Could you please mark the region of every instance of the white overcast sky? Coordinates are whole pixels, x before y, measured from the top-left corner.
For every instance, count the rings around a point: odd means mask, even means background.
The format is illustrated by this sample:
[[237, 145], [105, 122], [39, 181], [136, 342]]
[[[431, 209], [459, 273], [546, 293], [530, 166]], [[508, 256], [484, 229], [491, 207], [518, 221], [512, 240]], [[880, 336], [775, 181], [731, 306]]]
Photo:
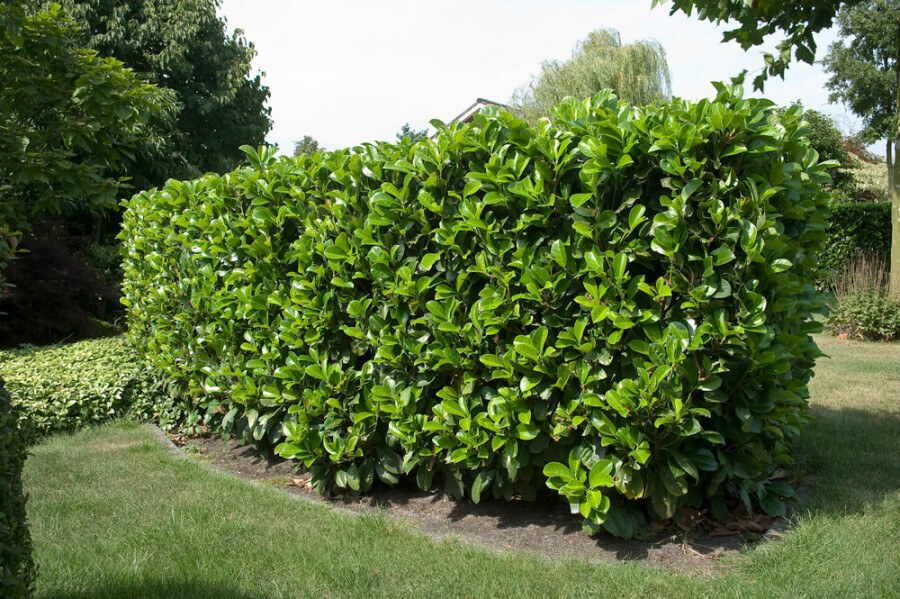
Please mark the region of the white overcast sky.
[[[538, 71], [542, 60], [570, 58], [574, 44], [596, 28], [617, 28], [625, 43], [648, 38], [659, 40], [667, 51], [675, 96], [696, 99], [714, 94], [710, 81], [726, 80], [746, 68], [757, 72], [763, 64], [759, 48], [745, 53], [735, 44], [720, 43], [723, 28], [678, 14], [670, 17], [666, 4], [651, 10], [649, 0], [224, 0], [220, 10], [231, 28], [241, 28], [258, 49], [253, 68], [265, 72], [264, 83], [270, 87], [273, 127], [267, 141], [290, 153], [294, 142], [309, 134], [330, 150], [374, 140], [392, 140], [405, 121], [420, 130], [433, 118], [448, 121], [480, 97], [506, 103], [514, 90]], [[785, 79], [767, 83], [765, 95], [781, 105], [800, 99], [806, 107], [829, 113], [846, 132], [854, 128], [856, 119], [843, 106], [828, 104], [827, 77], [819, 65], [794, 64]], [[820, 58], [835, 35], [826, 31], [818, 39]]]

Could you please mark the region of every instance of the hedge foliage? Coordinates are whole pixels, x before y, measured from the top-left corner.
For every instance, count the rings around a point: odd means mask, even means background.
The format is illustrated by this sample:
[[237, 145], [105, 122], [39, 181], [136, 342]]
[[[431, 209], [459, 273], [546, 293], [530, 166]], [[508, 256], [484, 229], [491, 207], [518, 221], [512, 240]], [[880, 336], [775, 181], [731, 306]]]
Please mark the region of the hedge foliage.
[[17, 408], [22, 427], [30, 437], [61, 431], [73, 430], [128, 414], [149, 418], [161, 414], [164, 425], [168, 415], [160, 401], [165, 395], [157, 377], [143, 363], [122, 337], [83, 341], [71, 344], [40, 347], [26, 346], [21, 349], [0, 351], [0, 375], [7, 380], [7, 387]]
[[24, 599], [31, 596], [35, 577], [31, 540], [26, 520], [26, 497], [22, 486], [21, 475], [26, 457], [26, 441], [18, 425], [18, 415], [0, 377], [0, 596], [10, 599]]
[[[4, 230], [0, 229], [0, 294], [2, 294], [4, 290], [8, 285], [4, 275], [5, 270], [13, 257], [13, 252], [4, 234]], [[0, 316], [4, 313], [0, 312]]]
[[717, 99], [629, 108], [606, 92], [584, 102], [566, 101], [535, 130], [502, 110], [480, 115], [472, 125], [440, 127], [435, 139], [276, 159], [269, 150], [247, 151], [252, 167], [135, 195], [124, 216], [125, 284], [131, 340], [158, 368], [184, 386], [224, 431], [241, 431], [310, 466], [316, 485], [365, 491], [377, 477], [391, 485], [407, 474], [425, 488], [440, 480], [456, 496], [530, 497], [545, 484], [560, 491], [593, 531], [601, 526], [626, 537], [646, 518], [671, 518], [681, 506], [711, 507], [721, 517], [736, 500], [778, 514], [791, 488], [767, 478], [790, 457], [791, 442], [806, 419], [807, 385], [818, 351], [809, 334], [822, 328], [811, 319], [824, 305], [811, 282], [825, 233], [828, 176], [804, 137], [799, 109], [778, 115], [767, 101], [745, 99], [723, 86]]
[[875, 254], [885, 257], [890, 255], [891, 243], [891, 202], [834, 202], [831, 207], [830, 225], [821, 259], [821, 268], [839, 275], [849, 264], [850, 260], [861, 255], [870, 255]]

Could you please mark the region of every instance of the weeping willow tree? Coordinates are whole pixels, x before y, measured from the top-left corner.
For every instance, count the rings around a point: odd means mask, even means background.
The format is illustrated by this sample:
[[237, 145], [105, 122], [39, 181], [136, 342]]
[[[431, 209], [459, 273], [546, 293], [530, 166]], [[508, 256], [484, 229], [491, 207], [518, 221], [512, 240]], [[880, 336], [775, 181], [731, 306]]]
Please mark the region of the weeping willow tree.
[[603, 89], [612, 89], [619, 98], [633, 104], [645, 104], [670, 97], [670, 73], [664, 48], [656, 40], [645, 40], [623, 45], [619, 32], [613, 29], [598, 29], [576, 45], [570, 61], [546, 61], [542, 63], [540, 73], [534, 76], [531, 81], [516, 90], [511, 101], [526, 120], [533, 123], [542, 117], [550, 115], [551, 108], [568, 96], [583, 98], [592, 96]]

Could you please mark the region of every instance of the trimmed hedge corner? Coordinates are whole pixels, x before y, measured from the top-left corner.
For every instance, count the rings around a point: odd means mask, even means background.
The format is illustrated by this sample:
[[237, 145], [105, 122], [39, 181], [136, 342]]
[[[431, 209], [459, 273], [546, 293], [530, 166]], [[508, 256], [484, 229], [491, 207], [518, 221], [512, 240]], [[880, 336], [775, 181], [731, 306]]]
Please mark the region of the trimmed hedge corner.
[[17, 412], [4, 385], [4, 381], [0, 377], [0, 596], [11, 599], [24, 599], [31, 597], [35, 576], [35, 567], [32, 557], [31, 539], [26, 520], [26, 497], [22, 485], [21, 476], [26, 456], [26, 439], [19, 428]]
[[779, 115], [768, 101], [743, 99], [723, 86], [717, 100], [628, 107], [606, 92], [584, 102], [566, 101], [535, 130], [502, 110], [480, 115], [472, 125], [440, 126], [435, 139], [276, 159], [270, 150], [248, 151], [252, 167], [135, 195], [124, 216], [125, 284], [131, 339], [156, 367], [185, 388], [223, 432], [241, 431], [308, 465], [317, 485], [364, 492], [377, 477], [390, 485], [409, 475], [424, 489], [439, 480], [457, 497], [532, 497], [545, 484], [559, 491], [584, 518], [588, 529], [628, 536], [648, 517], [670, 518], [684, 505], [710, 509], [721, 518], [737, 501], [776, 514], [793, 490], [769, 476], [790, 459], [792, 441], [806, 419], [807, 385], [818, 351], [809, 334], [822, 328], [811, 319], [825, 307], [813, 284], [828, 213], [827, 175], [801, 133], [801, 112], [792, 108]]

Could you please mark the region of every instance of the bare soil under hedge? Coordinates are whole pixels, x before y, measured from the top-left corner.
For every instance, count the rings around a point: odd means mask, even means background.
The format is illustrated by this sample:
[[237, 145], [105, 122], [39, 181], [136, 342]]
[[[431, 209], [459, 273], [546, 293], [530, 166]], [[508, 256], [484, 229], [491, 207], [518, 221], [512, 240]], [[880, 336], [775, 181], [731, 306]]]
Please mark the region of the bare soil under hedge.
[[393, 522], [419, 530], [435, 538], [452, 538], [497, 550], [529, 551], [549, 557], [579, 557], [595, 563], [634, 562], [644, 565], [693, 571], [710, 576], [751, 544], [779, 536], [787, 528], [788, 520], [761, 516], [749, 517], [738, 512], [727, 523], [715, 523], [698, 515], [687, 530], [671, 522], [666, 525], [659, 524], [652, 538], [624, 540], [605, 533], [592, 537], [581, 531], [581, 515], [570, 515], [564, 502], [549, 491], [534, 502], [484, 500], [477, 505], [468, 500], [457, 500], [440, 489], [423, 492], [413, 485], [402, 485], [392, 488], [378, 484], [364, 496], [342, 495], [322, 496], [308, 485], [309, 476], [292, 461], [264, 456], [249, 446], [213, 435], [193, 437], [174, 434], [168, 437], [186, 455], [219, 470], [259, 483], [276, 487], [292, 495], [356, 513], [380, 513]]

